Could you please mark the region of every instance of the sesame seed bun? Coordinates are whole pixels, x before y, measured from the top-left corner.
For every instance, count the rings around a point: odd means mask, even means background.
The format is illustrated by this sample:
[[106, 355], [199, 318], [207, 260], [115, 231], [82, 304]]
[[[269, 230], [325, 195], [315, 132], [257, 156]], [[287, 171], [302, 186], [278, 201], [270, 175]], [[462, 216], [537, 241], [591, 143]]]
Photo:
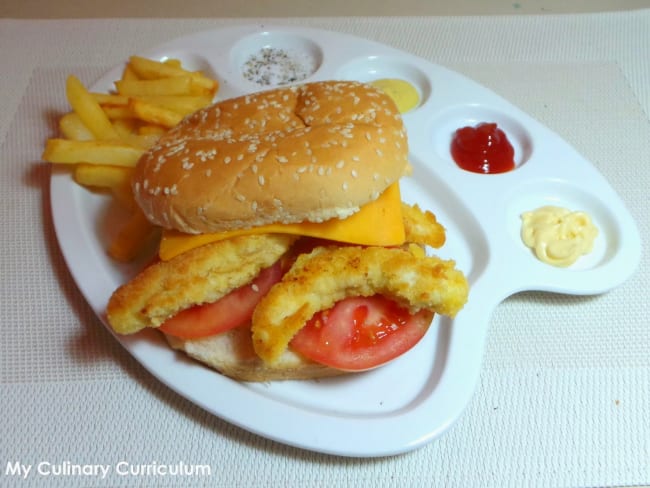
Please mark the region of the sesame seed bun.
[[274, 364], [270, 365], [263, 362], [256, 354], [253, 348], [250, 330], [247, 326], [235, 328], [223, 333], [198, 339], [181, 339], [168, 335], [164, 336], [172, 348], [185, 352], [189, 356], [234, 379], [244, 381], [252, 381], [301, 380], [344, 375], [345, 371], [335, 369], [312, 361], [291, 350], [286, 350]]
[[360, 207], [376, 198], [409, 170], [406, 132], [399, 112], [392, 99], [374, 87], [356, 82], [328, 81], [276, 89], [223, 101], [194, 113], [164, 135], [140, 160], [135, 170], [133, 188], [136, 200], [150, 221], [163, 227], [189, 233], [205, 233], [253, 227], [273, 223], [321, 222], [335, 217], [344, 218], [358, 211]]

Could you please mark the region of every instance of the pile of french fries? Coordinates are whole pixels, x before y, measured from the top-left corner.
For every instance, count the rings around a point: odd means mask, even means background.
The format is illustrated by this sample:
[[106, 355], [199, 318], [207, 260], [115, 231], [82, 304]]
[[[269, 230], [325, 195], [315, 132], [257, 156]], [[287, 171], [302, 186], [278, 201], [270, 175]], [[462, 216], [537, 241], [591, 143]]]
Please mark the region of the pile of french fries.
[[106, 251], [113, 259], [123, 262], [134, 260], [156, 234], [155, 229], [147, 220], [134, 202], [130, 186], [131, 173], [141, 155], [156, 142], [159, 137], [189, 114], [212, 103], [219, 83], [200, 72], [186, 70], [178, 60], [157, 61], [133, 55], [125, 66], [121, 79], [115, 81], [115, 90], [110, 93], [92, 93], [72, 74], [66, 81], [66, 95], [72, 110], [60, 118], [59, 127], [62, 137], [48, 139], [42, 157], [46, 162], [73, 165], [73, 175], [76, 182], [94, 190], [108, 191], [129, 210], [129, 216]]

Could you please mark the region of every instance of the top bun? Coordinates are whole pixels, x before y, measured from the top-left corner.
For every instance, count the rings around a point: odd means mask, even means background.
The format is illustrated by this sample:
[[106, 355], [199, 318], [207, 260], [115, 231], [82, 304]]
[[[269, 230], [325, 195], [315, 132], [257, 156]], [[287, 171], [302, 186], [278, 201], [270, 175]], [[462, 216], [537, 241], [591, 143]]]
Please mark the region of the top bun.
[[346, 81], [328, 81], [281, 88], [222, 101], [192, 114], [164, 135], [140, 160], [135, 170], [133, 185], [135, 198], [149, 220], [157, 225], [187, 233], [205, 233], [253, 227], [273, 223], [321, 222], [335, 217], [344, 218], [358, 211], [361, 206], [375, 199], [409, 170], [406, 133], [399, 111], [391, 98], [370, 85]]

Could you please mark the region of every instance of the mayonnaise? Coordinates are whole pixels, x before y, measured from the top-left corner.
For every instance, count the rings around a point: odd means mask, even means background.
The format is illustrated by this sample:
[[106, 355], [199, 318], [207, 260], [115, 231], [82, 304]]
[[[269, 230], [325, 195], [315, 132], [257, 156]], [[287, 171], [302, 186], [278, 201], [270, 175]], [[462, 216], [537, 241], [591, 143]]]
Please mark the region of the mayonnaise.
[[545, 206], [522, 214], [522, 220], [521, 237], [526, 246], [532, 249], [540, 260], [553, 266], [566, 267], [574, 263], [579, 257], [592, 251], [594, 242], [598, 234], [598, 230], [587, 213], [554, 206]]
[[404, 80], [400, 79], [385, 78], [372, 81], [370, 84], [382, 90], [395, 101], [395, 102], [401, 114], [409, 111], [418, 106], [420, 99], [417, 89], [410, 83]]

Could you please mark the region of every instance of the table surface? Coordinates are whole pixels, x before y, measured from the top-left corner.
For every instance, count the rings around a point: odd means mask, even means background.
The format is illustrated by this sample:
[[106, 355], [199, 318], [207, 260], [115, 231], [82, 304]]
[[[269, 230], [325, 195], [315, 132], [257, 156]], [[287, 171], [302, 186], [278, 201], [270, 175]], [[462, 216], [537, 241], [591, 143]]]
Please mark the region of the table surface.
[[[111, 336], [84, 301], [66, 267], [54, 234], [49, 197], [50, 167], [39, 160], [45, 139], [56, 134], [56, 118], [68, 108], [62, 88], [67, 74], [74, 73], [89, 84], [131, 54], [143, 52], [167, 40], [196, 31], [261, 21], [279, 25], [302, 25], [348, 33], [382, 42], [465, 74], [503, 96], [551, 128], [591, 161], [619, 194], [638, 224], [643, 242], [649, 242], [650, 186], [650, 9], [613, 12], [611, 2], [591, 2], [596, 13], [564, 13], [564, 2], [505, 2], [487, 12], [468, 2], [458, 2], [458, 12], [408, 1], [410, 17], [396, 17], [393, 9], [341, 17], [324, 7], [302, 18], [279, 14], [268, 20], [262, 4], [254, 20], [233, 6], [209, 17], [191, 18], [198, 2], [186, 2], [185, 16], [168, 9], [168, 18], [119, 18], [111, 8], [89, 13], [80, 1], [53, 8], [50, 2], [17, 2], [0, 6], [0, 20], [0, 63], [5, 67], [0, 78], [0, 189], [4, 204], [0, 208], [2, 337], [0, 351], [0, 486], [179, 486], [179, 477], [149, 476], [50, 475], [36, 472], [56, 465], [175, 464], [208, 464], [212, 475], [183, 478], [183, 486], [588, 486], [639, 485], [650, 484], [650, 331], [647, 318], [649, 259], [644, 252], [637, 272], [622, 285], [602, 295], [583, 297], [525, 291], [503, 301], [491, 314], [480, 378], [474, 395], [458, 422], [441, 438], [413, 452], [393, 457], [366, 460], [323, 455], [274, 443], [222, 421], [175, 394], [142, 369]], [[21, 464], [34, 466], [24, 482], [12, 471]], [[60, 17], [110, 17], [44, 20], [30, 17]], [[139, 17], [145, 12], [135, 9], [125, 16]], [[633, 9], [645, 2], [625, 2]]]
[[15, 18], [111, 18], [145, 17], [168, 18], [213, 17], [280, 17], [361, 16], [409, 16], [500, 15], [584, 13], [620, 11], [650, 7], [650, 0], [581, 0], [577, 1], [553, 0], [457, 0], [453, 1], [429, 0], [402, 0], [398, 2], [379, 2], [371, 0], [360, 0], [353, 2], [342, 0], [317, 1], [311, 0], [275, 0], [271, 2], [260, 0], [251, 0], [244, 2], [217, 2], [209, 0], [187, 0], [180, 2], [173, 0], [159, 0], [155, 2], [122, 0], [91, 2], [80, 0], [68, 0], [64, 2], [50, 2], [39, 0], [23, 0], [19, 2], [4, 2], [0, 7], [0, 17]]

